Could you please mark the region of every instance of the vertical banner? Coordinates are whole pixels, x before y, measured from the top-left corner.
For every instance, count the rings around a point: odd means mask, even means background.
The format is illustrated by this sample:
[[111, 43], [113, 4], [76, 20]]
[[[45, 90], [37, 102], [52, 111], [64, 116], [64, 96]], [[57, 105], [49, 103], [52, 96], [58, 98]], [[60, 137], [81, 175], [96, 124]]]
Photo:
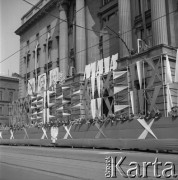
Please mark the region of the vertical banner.
[[139, 81], [140, 89], [142, 89], [142, 85], [143, 71], [143, 62], [142, 61], [138, 61], [136, 62], [137, 68], [138, 77]]
[[56, 91], [56, 85], [58, 80], [59, 74], [58, 67], [55, 68], [50, 71], [50, 75], [49, 88], [50, 86], [52, 91]]
[[28, 91], [27, 89], [28, 95], [33, 95], [33, 94], [35, 91], [35, 78], [31, 78], [33, 79], [28, 80]]
[[132, 113], [135, 114], [134, 105], [135, 107], [134, 102], [134, 92], [132, 91], [130, 91], [130, 97], [131, 103]]
[[169, 84], [172, 83], [172, 78], [170, 65], [168, 57], [168, 55], [166, 55], [166, 68], [165, 77], [166, 75], [165, 80], [165, 84]]
[[44, 73], [38, 76], [38, 93], [42, 93], [41, 94], [46, 90], [46, 73]]

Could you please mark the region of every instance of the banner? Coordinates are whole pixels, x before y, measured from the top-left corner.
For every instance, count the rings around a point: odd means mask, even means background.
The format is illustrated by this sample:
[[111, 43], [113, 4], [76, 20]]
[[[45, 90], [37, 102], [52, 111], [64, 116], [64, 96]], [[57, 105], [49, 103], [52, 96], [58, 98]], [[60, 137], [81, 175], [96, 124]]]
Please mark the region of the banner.
[[143, 71], [143, 62], [142, 61], [138, 61], [136, 62], [138, 77], [139, 81], [140, 89], [142, 89], [142, 85]]
[[105, 70], [104, 73], [107, 74], [110, 70], [110, 57], [106, 57], [108, 58], [104, 58], [104, 66]]
[[118, 53], [114, 55], [113, 54], [111, 58], [110, 71], [112, 70], [116, 70], [117, 68], [117, 67]]
[[33, 95], [33, 94], [35, 91], [35, 78], [31, 78], [33, 79], [28, 80], [28, 95]]
[[50, 71], [50, 76], [49, 87], [51, 87], [51, 90], [56, 91], [56, 85], [58, 80], [59, 74], [58, 67], [53, 69]]
[[42, 93], [41, 94], [46, 90], [46, 73], [44, 73], [38, 76], [38, 93]]
[[172, 78], [170, 65], [168, 57], [168, 55], [166, 55], [166, 70], [165, 74], [166, 72], [165, 77], [165, 84], [169, 84], [172, 83]]

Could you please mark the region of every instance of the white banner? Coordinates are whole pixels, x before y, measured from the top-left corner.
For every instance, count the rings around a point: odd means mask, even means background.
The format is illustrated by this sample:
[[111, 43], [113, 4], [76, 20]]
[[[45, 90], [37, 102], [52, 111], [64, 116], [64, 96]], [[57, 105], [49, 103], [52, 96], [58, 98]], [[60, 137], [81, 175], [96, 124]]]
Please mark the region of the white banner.
[[43, 93], [46, 89], [46, 73], [44, 73], [38, 76], [38, 93]]
[[50, 76], [49, 87], [51, 87], [53, 91], [56, 91], [56, 84], [58, 80], [59, 74], [58, 67], [53, 69], [50, 71]]
[[31, 78], [33, 79], [28, 80], [28, 95], [33, 95], [33, 92], [35, 92], [35, 78]]

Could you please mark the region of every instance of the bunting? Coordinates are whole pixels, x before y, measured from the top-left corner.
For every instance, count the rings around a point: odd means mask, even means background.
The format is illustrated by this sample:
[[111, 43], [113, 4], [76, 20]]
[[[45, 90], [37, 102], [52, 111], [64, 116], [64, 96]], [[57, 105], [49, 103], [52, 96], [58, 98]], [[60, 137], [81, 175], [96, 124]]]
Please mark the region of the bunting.
[[90, 64], [86, 65], [85, 67], [84, 80], [90, 78], [91, 69]]
[[57, 109], [55, 110], [62, 111], [63, 110], [63, 106]]
[[94, 63], [91, 63], [91, 77], [95, 77], [96, 73], [96, 62], [92, 62]]
[[98, 95], [100, 98], [101, 94], [101, 77], [99, 76], [98, 75], [96, 79], [97, 81], [97, 87]]
[[81, 103], [78, 104], [73, 106], [72, 108], [80, 108], [81, 107]]
[[78, 91], [73, 92], [72, 96], [73, 95], [80, 94], [81, 93], [79, 89]]

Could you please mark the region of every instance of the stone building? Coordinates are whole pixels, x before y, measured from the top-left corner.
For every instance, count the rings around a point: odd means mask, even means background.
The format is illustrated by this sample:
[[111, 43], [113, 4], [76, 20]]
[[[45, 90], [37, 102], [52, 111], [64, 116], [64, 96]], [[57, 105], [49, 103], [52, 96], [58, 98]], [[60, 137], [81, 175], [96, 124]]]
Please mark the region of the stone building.
[[[172, 75], [174, 77], [174, 71], [176, 55], [175, 47], [178, 47], [178, 38], [176, 35], [178, 28], [177, 18], [178, 14], [177, 7], [177, 0], [87, 0], [40, 0], [37, 4], [28, 11], [22, 18], [22, 25], [16, 30], [16, 34], [20, 36], [20, 73], [26, 80], [20, 80], [19, 88], [20, 98], [26, 96], [27, 92], [27, 80], [43, 73], [47, 73], [47, 82], [48, 84], [49, 71], [57, 66], [60, 72], [63, 72], [66, 82], [77, 81], [82, 79], [86, 65], [119, 52], [118, 65], [119, 70], [129, 65], [145, 59], [152, 62], [152, 70], [147, 64], [143, 62], [147, 70], [145, 81], [142, 81], [143, 86], [146, 87], [149, 83], [150, 79], [156, 80], [156, 67], [161, 73], [162, 79], [160, 80], [161, 84], [165, 79], [165, 62], [167, 54], [171, 65]], [[143, 90], [139, 84], [141, 81], [136, 73], [136, 63], [132, 68], [132, 74], [136, 74], [131, 77], [130, 82], [130, 87], [133, 91], [135, 99], [134, 112], [143, 112], [144, 104], [152, 104], [147, 102], [142, 101], [143, 97]], [[165, 109], [167, 101], [162, 97], [157, 103], [161, 110]], [[149, 86], [155, 86], [159, 84], [157, 81]], [[157, 67], [155, 66], [161, 58], [161, 62]], [[35, 61], [35, 52], [37, 52], [36, 62]], [[155, 78], [151, 79], [154, 72]], [[165, 92], [163, 86], [162, 90]]]
[[11, 115], [12, 111], [12, 101], [14, 101], [18, 99], [18, 95], [19, 81], [17, 78], [10, 77], [8, 76], [0, 75], [0, 123], [3, 125], [9, 125], [12, 117]]

